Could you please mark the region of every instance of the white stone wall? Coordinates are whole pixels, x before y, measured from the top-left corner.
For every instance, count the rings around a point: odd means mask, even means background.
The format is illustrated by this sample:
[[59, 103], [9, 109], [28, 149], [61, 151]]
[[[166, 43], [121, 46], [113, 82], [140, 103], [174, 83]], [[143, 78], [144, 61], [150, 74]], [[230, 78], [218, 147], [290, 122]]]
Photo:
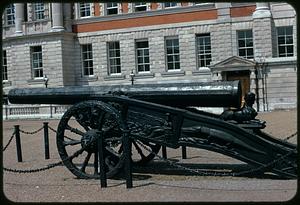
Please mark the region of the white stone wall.
[[267, 75], [267, 96], [270, 110], [284, 108], [293, 108], [297, 107], [297, 70], [295, 58], [291, 58], [288, 60], [283, 60], [280, 62], [273, 62], [275, 61], [269, 63], [269, 71]]

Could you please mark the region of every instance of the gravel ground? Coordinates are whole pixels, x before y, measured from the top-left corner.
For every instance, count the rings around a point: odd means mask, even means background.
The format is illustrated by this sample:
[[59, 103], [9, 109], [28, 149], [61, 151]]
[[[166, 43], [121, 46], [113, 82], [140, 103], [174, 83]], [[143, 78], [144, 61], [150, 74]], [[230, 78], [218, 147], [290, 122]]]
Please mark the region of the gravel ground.
[[[243, 201], [251, 202], [272, 201], [286, 201], [291, 199], [295, 196], [297, 189], [297, 180], [282, 180], [271, 177], [263, 178], [199, 176], [182, 170], [178, 170], [157, 159], [156, 159], [145, 168], [135, 169], [133, 175], [133, 189], [126, 189], [125, 179], [108, 179], [108, 188], [101, 188], [99, 180], [88, 180], [76, 179], [68, 169], [63, 166], [59, 166], [49, 170], [37, 173], [23, 174], [19, 174], [8, 172], [4, 172], [3, 177], [3, 191], [8, 200], [16, 202], [202, 202], [211, 201], [215, 202], [224, 201], [230, 202]], [[38, 133], [33, 135], [21, 134], [23, 159], [23, 163], [18, 163], [16, 158], [15, 139], [3, 154], [3, 166], [7, 168], [26, 169], [39, 168], [60, 160], [57, 152], [54, 132], [49, 131], [50, 136], [50, 159], [44, 160], [43, 141], [43, 131]], [[199, 149], [187, 148], [187, 159], [181, 159], [181, 149], [168, 149], [168, 158], [175, 161], [205, 167], [241, 168], [247, 166], [239, 161], [220, 154]], [[267, 127], [264, 131], [278, 138], [284, 139], [297, 131], [297, 110], [282, 110], [273, 112], [259, 113], [258, 118], [267, 121]], [[3, 122], [3, 145], [6, 145], [13, 132], [13, 126], [19, 124], [21, 129], [27, 131], [34, 131], [43, 126], [42, 120], [24, 120], [22, 121], [7, 121]], [[49, 126], [56, 129], [58, 122], [57, 120], [49, 120]], [[297, 144], [297, 137], [293, 137], [288, 141]]]

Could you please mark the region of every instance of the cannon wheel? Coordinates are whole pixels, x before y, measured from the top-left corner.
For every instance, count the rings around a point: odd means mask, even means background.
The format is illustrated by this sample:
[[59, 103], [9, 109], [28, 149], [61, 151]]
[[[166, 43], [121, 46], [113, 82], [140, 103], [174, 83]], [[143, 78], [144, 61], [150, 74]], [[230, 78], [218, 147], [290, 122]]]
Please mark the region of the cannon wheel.
[[98, 161], [97, 146], [97, 140], [100, 135], [100, 131], [102, 131], [104, 139], [105, 147], [104, 154], [106, 174], [108, 178], [110, 178], [116, 175], [122, 167], [124, 162], [124, 156], [119, 151], [121, 144], [122, 131], [127, 127], [122, 120], [117, 110], [111, 106], [105, 103], [97, 101], [84, 101], [73, 106], [65, 112], [59, 123], [57, 131], [57, 146], [59, 154], [64, 164], [73, 174], [79, 178], [99, 178], [99, 172], [100, 170]]
[[[123, 166], [124, 162], [123, 150], [121, 141], [122, 135], [122, 130], [126, 128], [126, 124], [122, 121], [120, 113], [112, 106], [99, 101], [84, 101], [73, 106], [65, 112], [59, 123], [57, 131], [57, 146], [59, 154], [64, 164], [73, 174], [79, 178], [100, 178], [99, 171], [100, 171], [97, 152], [97, 139], [101, 130], [103, 134], [105, 145], [104, 155], [106, 167], [106, 174], [108, 178], [115, 176]], [[135, 165], [143, 165], [153, 159], [155, 155], [146, 151], [134, 140], [132, 148], [132, 160]], [[153, 153], [158, 153], [160, 146], [149, 142], [141, 142], [147, 147], [151, 149]]]

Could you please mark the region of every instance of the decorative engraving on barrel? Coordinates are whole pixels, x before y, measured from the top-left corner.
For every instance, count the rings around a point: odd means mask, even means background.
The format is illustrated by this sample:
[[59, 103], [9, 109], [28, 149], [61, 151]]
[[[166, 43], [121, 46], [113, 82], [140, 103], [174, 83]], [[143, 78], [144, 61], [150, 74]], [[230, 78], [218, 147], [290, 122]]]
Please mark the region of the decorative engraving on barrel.
[[[174, 133], [172, 129], [171, 124], [167, 119], [153, 115], [146, 114], [145, 112], [141, 112], [132, 110], [130, 110], [128, 116], [128, 126], [130, 130], [130, 134], [135, 138], [144, 140], [160, 144], [169, 145], [169, 139], [174, 137]], [[167, 118], [167, 115], [163, 117]], [[173, 146], [175, 145], [170, 145]]]

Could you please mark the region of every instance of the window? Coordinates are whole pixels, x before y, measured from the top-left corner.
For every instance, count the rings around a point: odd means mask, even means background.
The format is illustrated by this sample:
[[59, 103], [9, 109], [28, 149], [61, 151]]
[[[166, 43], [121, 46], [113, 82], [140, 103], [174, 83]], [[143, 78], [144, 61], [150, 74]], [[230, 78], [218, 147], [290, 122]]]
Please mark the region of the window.
[[108, 42], [108, 72], [110, 75], [113, 74], [120, 74], [121, 72], [121, 66], [120, 49], [120, 45], [118, 41], [114, 42]]
[[15, 23], [15, 8], [14, 4], [10, 4], [6, 7], [5, 11], [6, 17], [5, 15], [6, 19], [6, 24], [9, 25], [14, 25]]
[[199, 5], [203, 6], [208, 5], [214, 5], [214, 3], [210, 3], [198, 2], [194, 2], [194, 5]]
[[150, 64], [149, 49], [149, 45], [148, 40], [139, 40], [137, 41], [136, 42], [136, 53], [137, 71], [140, 72], [149, 72], [150, 70]]
[[253, 43], [252, 30], [242, 30], [244, 31], [239, 31], [237, 32], [238, 38], [238, 54], [241, 58], [242, 57], [249, 59], [253, 59], [254, 57], [253, 47]]
[[293, 40], [293, 30], [292, 26], [289, 26], [285, 27], [279, 27], [277, 28], [278, 38], [278, 56], [281, 57], [285, 57], [292, 56], [294, 55]]
[[90, 3], [79, 3], [79, 13], [80, 17], [87, 17], [91, 16], [91, 7]]
[[106, 6], [107, 4], [106, 11], [107, 9], [106, 14], [109, 15], [118, 14], [118, 3], [107, 3]]
[[165, 3], [164, 4], [164, 8], [168, 8], [175, 7], [177, 6], [177, 2], [167, 2]]
[[44, 11], [45, 11], [44, 4], [45, 3], [35, 3], [34, 6], [34, 19], [37, 20], [41, 20], [45, 18]]
[[166, 53], [167, 69], [168, 71], [173, 70], [179, 70], [180, 68], [180, 63], [179, 46], [179, 39], [176, 37], [167, 37], [165, 43], [166, 49]]
[[83, 75], [86, 76], [90, 76], [94, 74], [93, 71], [93, 59], [92, 48], [92, 44], [86, 44], [81, 46], [82, 54], [82, 59]]
[[141, 2], [139, 3], [134, 3], [134, 11], [137, 12], [142, 11], [146, 11], [147, 9], [147, 3], [145, 2]]
[[198, 68], [203, 67], [207, 67], [209, 64], [210, 66], [211, 58], [211, 47], [210, 34], [202, 34], [196, 36], [196, 40], [197, 58]]
[[31, 63], [33, 75], [33, 78], [39, 78], [43, 77], [43, 69], [42, 52], [42, 47], [40, 46], [34, 46], [32, 47], [31, 48]]
[[2, 79], [3, 81], [7, 81], [8, 80], [7, 65], [7, 57], [6, 50], [3, 50], [2, 57], [2, 61], [3, 59], [2, 64], [2, 69], [3, 67], [2, 74]]

